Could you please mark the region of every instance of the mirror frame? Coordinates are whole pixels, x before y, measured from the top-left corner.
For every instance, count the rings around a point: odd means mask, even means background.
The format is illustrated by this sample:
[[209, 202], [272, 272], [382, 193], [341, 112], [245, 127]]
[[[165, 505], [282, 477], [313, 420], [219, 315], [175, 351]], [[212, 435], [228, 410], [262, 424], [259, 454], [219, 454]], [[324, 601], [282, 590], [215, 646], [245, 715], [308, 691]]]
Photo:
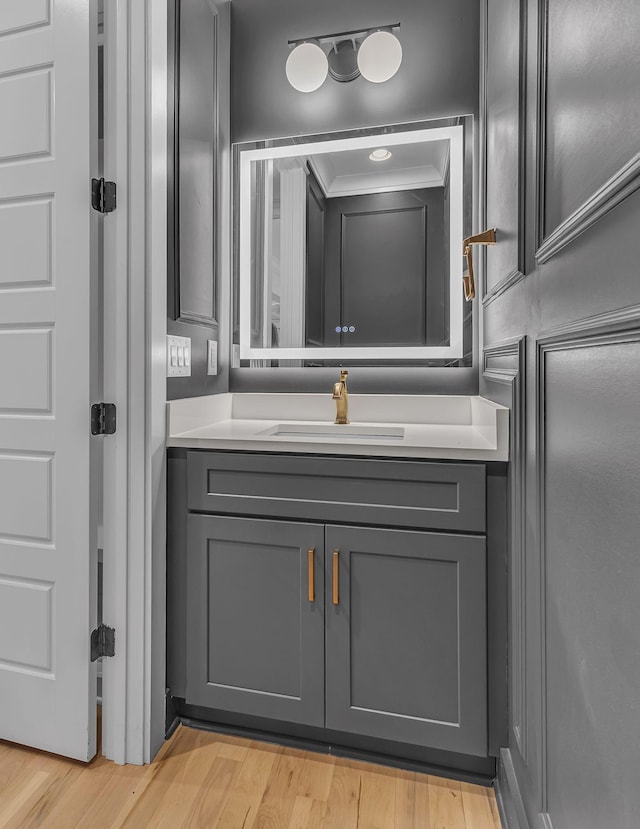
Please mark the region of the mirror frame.
[[[455, 360], [463, 358], [463, 268], [462, 245], [464, 234], [464, 126], [453, 126], [393, 133], [386, 132], [349, 138], [342, 138], [261, 149], [243, 149], [240, 145], [239, 160], [239, 348], [241, 360], [329, 360], [352, 361], [377, 359], [384, 360]], [[374, 149], [379, 146], [381, 138], [394, 145], [439, 141], [448, 139], [450, 143], [449, 161], [450, 191], [449, 346], [283, 347], [252, 347], [251, 342], [251, 328], [253, 293], [252, 289], [251, 244], [253, 234], [252, 217], [251, 164], [255, 162], [361, 149]]]

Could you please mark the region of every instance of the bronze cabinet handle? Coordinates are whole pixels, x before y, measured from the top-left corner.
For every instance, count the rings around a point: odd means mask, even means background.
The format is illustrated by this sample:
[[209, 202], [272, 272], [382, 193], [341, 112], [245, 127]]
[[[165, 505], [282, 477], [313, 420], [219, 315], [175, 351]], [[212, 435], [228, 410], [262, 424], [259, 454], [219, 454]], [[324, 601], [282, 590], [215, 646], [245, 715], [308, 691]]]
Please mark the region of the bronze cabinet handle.
[[314, 558], [315, 548], [308, 548], [308, 598], [309, 602], [314, 602], [315, 598], [314, 567]]
[[339, 550], [334, 548], [333, 555], [333, 592], [332, 601], [334, 605], [339, 605]]

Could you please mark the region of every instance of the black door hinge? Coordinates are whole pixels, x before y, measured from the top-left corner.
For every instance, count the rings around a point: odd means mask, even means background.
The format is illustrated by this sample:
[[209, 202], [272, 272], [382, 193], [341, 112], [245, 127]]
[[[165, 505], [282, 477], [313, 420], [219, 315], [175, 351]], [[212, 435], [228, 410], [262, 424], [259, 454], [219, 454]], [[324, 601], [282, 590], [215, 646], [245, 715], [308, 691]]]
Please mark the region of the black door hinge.
[[115, 654], [115, 629], [107, 626], [102, 623], [91, 632], [91, 662], [95, 662], [99, 657], [113, 657]]
[[97, 179], [93, 178], [91, 190], [91, 205], [93, 209], [103, 214], [113, 212], [116, 208], [116, 186], [115, 182], [107, 181], [103, 178]]
[[91, 405], [91, 435], [113, 435], [116, 431], [116, 408], [115, 404], [102, 402]]

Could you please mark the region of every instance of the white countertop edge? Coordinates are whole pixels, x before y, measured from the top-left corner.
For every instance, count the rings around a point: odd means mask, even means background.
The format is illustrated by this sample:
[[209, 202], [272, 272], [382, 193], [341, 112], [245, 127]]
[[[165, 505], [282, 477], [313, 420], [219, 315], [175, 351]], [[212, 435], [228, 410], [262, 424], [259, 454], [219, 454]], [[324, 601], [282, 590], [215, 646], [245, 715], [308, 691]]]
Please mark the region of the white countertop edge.
[[[485, 398], [477, 396], [391, 396], [381, 401], [378, 395], [351, 395], [350, 414], [357, 413], [359, 397], [361, 414], [369, 413], [370, 403], [383, 404], [382, 418], [376, 408], [376, 421], [354, 417], [351, 423], [362, 426], [393, 423], [404, 428], [405, 438], [401, 444], [379, 438], [351, 441], [302, 437], [291, 439], [263, 433], [280, 422], [331, 424], [335, 406], [329, 396], [316, 394], [285, 395], [248, 393], [240, 395], [224, 394], [169, 401], [167, 405], [167, 447], [269, 452], [349, 455], [376, 457], [403, 457], [463, 460], [509, 461], [509, 410]], [[414, 420], [426, 405], [436, 409], [435, 423]], [[435, 433], [431, 437], [436, 445], [429, 445], [429, 428]], [[447, 411], [451, 414], [451, 421], [446, 420]], [[412, 416], [408, 421], [402, 414]], [[313, 419], [306, 416], [313, 411]]]
[[346, 444], [326, 443], [302, 441], [291, 442], [244, 439], [233, 440], [220, 438], [207, 438], [188, 436], [169, 438], [166, 447], [173, 448], [202, 449], [208, 450], [217, 449], [243, 451], [282, 453], [344, 455], [368, 457], [402, 457], [450, 460], [489, 461], [508, 462], [508, 454], [498, 449], [484, 449], [440, 447], [384, 445], [374, 445], [370, 443]]

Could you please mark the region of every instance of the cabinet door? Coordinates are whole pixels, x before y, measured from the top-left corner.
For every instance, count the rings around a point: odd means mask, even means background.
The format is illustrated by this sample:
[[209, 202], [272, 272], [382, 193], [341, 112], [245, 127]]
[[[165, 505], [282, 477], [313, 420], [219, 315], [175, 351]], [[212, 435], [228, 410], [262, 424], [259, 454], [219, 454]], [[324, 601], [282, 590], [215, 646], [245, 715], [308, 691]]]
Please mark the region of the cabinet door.
[[319, 726], [324, 725], [324, 618], [323, 529], [321, 525], [189, 514], [187, 536], [187, 594], [190, 598], [187, 614], [187, 702], [195, 705]]
[[326, 639], [326, 724], [328, 728], [485, 757], [487, 746], [485, 541], [484, 537], [348, 527], [328, 527], [326, 531], [327, 628]]

